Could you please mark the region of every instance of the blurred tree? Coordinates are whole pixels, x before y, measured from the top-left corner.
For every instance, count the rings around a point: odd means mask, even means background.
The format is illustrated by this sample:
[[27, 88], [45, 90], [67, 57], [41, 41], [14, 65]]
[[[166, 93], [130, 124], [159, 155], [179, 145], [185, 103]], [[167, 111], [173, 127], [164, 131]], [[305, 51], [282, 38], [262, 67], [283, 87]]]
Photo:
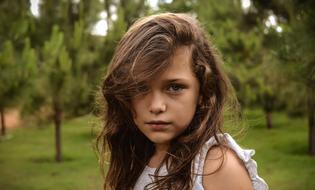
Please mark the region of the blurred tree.
[[267, 11], [263, 12], [259, 12], [253, 5], [246, 8], [242, 7], [242, 1], [232, 1], [224, 0], [219, 2], [212, 0], [201, 0], [197, 1], [175, 0], [171, 4], [160, 1], [162, 10], [179, 12], [183, 11], [188, 12], [199, 19], [207, 32], [211, 34], [210, 38], [222, 53], [226, 64], [224, 66], [227, 71], [232, 82], [237, 92], [237, 95], [242, 107], [249, 107], [258, 106], [265, 111], [266, 119], [267, 128], [272, 128], [272, 113], [275, 109], [279, 109], [283, 107], [283, 103], [280, 99], [277, 92], [279, 86], [283, 85], [283, 80], [278, 77], [278, 67], [276, 67], [277, 59], [274, 52], [269, 48], [279, 42], [272, 39], [278, 37], [275, 31], [269, 33], [265, 33], [266, 27], [264, 21], [269, 16]]
[[169, 3], [164, 0], [160, 0], [158, 1], [159, 11], [162, 12], [174, 12], [183, 13], [187, 13], [191, 12], [192, 14], [195, 4], [196, 6], [197, 1], [185, 0], [174, 0]]
[[288, 82], [283, 75], [281, 75], [280, 71], [281, 67], [278, 60], [275, 55], [272, 55], [270, 50], [266, 50], [265, 53], [262, 49], [262, 55], [263, 59], [261, 64], [256, 67], [255, 73], [256, 83], [257, 81], [259, 86], [257, 90], [258, 102], [262, 107], [265, 114], [267, 128], [269, 129], [273, 128], [272, 114], [275, 110], [284, 109], [285, 102], [281, 98], [279, 94], [279, 90]]
[[37, 58], [35, 50], [31, 46], [30, 39], [26, 36], [31, 29], [31, 18], [28, 10], [29, 2], [20, 0], [18, 1], [1, 1], [0, 4], [0, 82], [0, 101], [1, 131], [1, 135], [5, 135], [6, 131], [5, 120], [4, 114], [6, 109], [11, 107], [15, 107], [23, 103], [23, 102], [31, 88], [33, 75], [35, 73], [36, 69]]
[[64, 105], [66, 101], [72, 97], [70, 93], [69, 88], [71, 77], [71, 60], [68, 51], [66, 50], [63, 33], [60, 31], [58, 26], [56, 25], [53, 30], [50, 40], [45, 42], [43, 49], [43, 59], [44, 61], [40, 67], [41, 79], [41, 86], [45, 88], [44, 92], [44, 96], [47, 98], [47, 102], [51, 105], [53, 112], [53, 119], [55, 127], [55, 131], [56, 161], [62, 161], [61, 148], [61, 127], [62, 115], [64, 111]]
[[293, 0], [288, 3], [290, 4], [286, 3], [290, 17], [287, 30], [285, 32], [285, 38], [286, 40], [281, 53], [283, 60], [283, 65], [287, 66], [288, 75], [293, 81], [300, 83], [299, 87], [301, 87], [304, 89], [294, 89], [295, 93], [305, 92], [303, 99], [304, 99], [306, 104], [305, 108], [307, 113], [309, 129], [309, 154], [315, 156], [315, 54], [314, 56], [315, 48], [315, 24], [313, 20], [315, 13], [315, 2], [310, 0], [299, 1]]
[[123, 16], [124, 20], [127, 25], [128, 29], [134, 21], [141, 16], [143, 16], [145, 15], [148, 8], [145, 3], [146, 0], [128, 1], [130, 0], [120, 0], [119, 8], [123, 10], [124, 14], [120, 15]]
[[140, 17], [148, 14], [150, 10], [146, 0], [139, 0], [135, 1], [121, 0], [117, 1], [111, 0], [104, 0], [104, 7], [107, 13], [107, 17], [108, 33], [105, 37], [104, 41], [104, 45], [101, 51], [102, 53], [100, 59], [102, 62], [102, 64], [109, 64], [113, 54], [116, 46], [120, 39], [127, 29], [134, 21]]
[[241, 1], [222, 1], [220, 4], [213, 1], [199, 1], [203, 3], [197, 4], [198, 15], [201, 21], [205, 23], [205, 27], [212, 35], [213, 40], [218, 47], [222, 52], [226, 63], [225, 67], [228, 72], [234, 86], [237, 92], [238, 98], [243, 107], [249, 107], [258, 106], [265, 112], [267, 128], [272, 128], [272, 113], [275, 109], [279, 109], [283, 103], [279, 101], [277, 91], [279, 86], [283, 83], [281, 79], [278, 80], [277, 67], [273, 66], [277, 63], [276, 57], [269, 48], [273, 43], [264, 43], [270, 40], [270, 37], [264, 33], [265, 27], [263, 21], [260, 21], [260, 15], [256, 13], [254, 7], [242, 8]]
[[55, 1], [47, 0], [40, 3], [40, 16], [37, 20], [36, 25], [37, 29], [33, 34], [34, 39], [37, 43], [37, 48], [41, 49], [45, 41], [49, 40], [54, 25], [58, 25], [64, 36], [64, 45], [72, 62], [71, 72], [73, 79], [69, 88], [72, 88], [72, 93], [75, 97], [75, 101], [70, 101], [66, 102], [65, 109], [66, 113], [73, 116], [82, 115], [88, 113], [92, 108], [94, 86], [99, 79], [100, 71], [99, 51], [102, 46], [103, 41], [94, 36], [91, 35], [91, 31], [95, 24], [99, 18], [99, 14], [102, 10], [101, 2], [97, 1], [90, 1], [84, 0], [78, 1]]
[[[259, 15], [267, 15], [270, 12], [277, 16], [278, 20], [282, 21], [283, 33], [282, 42], [274, 47], [281, 61], [281, 70], [287, 81], [278, 92], [283, 96], [287, 103], [287, 107], [291, 110], [298, 111], [303, 111], [307, 113], [309, 129], [309, 151], [310, 155], [315, 155], [315, 58], [314, 54], [315, 50], [315, 25], [313, 21], [315, 14], [315, 2], [311, 0], [305, 0], [301, 1], [293, 0], [286, 1], [280, 0], [265, 1], [253, 0], [254, 4]], [[263, 21], [263, 16], [261, 16], [261, 20]]]
[[21, 53], [14, 50], [14, 47], [11, 41], [6, 41], [3, 45], [0, 55], [0, 102], [1, 124], [1, 134], [3, 137], [6, 133], [5, 119], [4, 115], [5, 113], [5, 109], [16, 106], [22, 103], [23, 98], [21, 97], [26, 97], [26, 94], [32, 84], [31, 83], [32, 76], [35, 71], [36, 55], [34, 50], [30, 47], [30, 43], [28, 39], [25, 40], [25, 45]]
[[37, 101], [34, 107], [49, 107], [51, 111], [55, 127], [55, 135], [56, 161], [62, 161], [61, 140], [61, 127], [63, 116], [67, 115], [79, 115], [84, 114], [90, 111], [92, 106], [91, 103], [93, 99], [93, 84], [95, 84], [95, 77], [99, 75], [100, 71], [98, 63], [99, 54], [97, 51], [101, 46], [101, 41], [95, 40], [91, 33], [92, 28], [98, 19], [99, 13], [102, 10], [100, 1], [90, 1], [86, 0], [76, 1], [57, 1], [48, 0], [40, 2], [40, 15], [36, 20], [35, 24], [36, 28], [31, 35], [32, 40], [36, 43], [37, 50], [40, 52], [40, 76], [38, 76], [36, 92], [33, 97], [36, 100], [40, 100], [40, 106]]

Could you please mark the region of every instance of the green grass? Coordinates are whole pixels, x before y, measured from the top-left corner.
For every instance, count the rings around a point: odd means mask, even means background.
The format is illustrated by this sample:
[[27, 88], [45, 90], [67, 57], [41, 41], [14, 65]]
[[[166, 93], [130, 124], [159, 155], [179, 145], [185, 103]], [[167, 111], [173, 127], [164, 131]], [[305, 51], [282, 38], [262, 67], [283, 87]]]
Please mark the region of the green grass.
[[284, 190], [313, 190], [315, 187], [315, 157], [312, 157], [307, 154], [308, 146], [308, 128], [306, 119], [300, 118], [290, 119], [283, 114], [279, 113], [273, 113], [273, 120], [274, 128], [270, 130], [266, 129], [265, 120], [263, 114], [258, 111], [251, 111], [246, 113], [248, 121], [250, 127], [247, 130], [246, 138], [242, 139], [241, 144], [245, 147], [249, 147], [255, 149], [256, 153], [254, 157], [258, 164], [258, 169], [259, 175], [265, 179], [271, 189]]
[[91, 122], [93, 119], [88, 116], [76, 119], [64, 123], [62, 127], [62, 150], [65, 162], [59, 163], [54, 162], [54, 130], [53, 126], [47, 126], [39, 128], [35, 126], [15, 129], [9, 131], [9, 138], [0, 140], [0, 190], [23, 190], [27, 189], [34, 190], [50, 190], [54, 189], [63, 190], [88, 190], [101, 189], [101, 177], [97, 162], [97, 159], [92, 147]]
[[[65, 161], [61, 163], [54, 163], [54, 132], [52, 126], [38, 127], [34, 126], [9, 130], [8, 132], [11, 137], [0, 141], [0, 190], [23, 190], [27, 189], [36, 190], [50, 190], [54, 189], [63, 190], [94, 190], [102, 188], [102, 181], [95, 154], [92, 148], [91, 121], [96, 119], [89, 116], [79, 118], [65, 122], [62, 127], [62, 134], [63, 152]], [[274, 129], [270, 130], [266, 129], [263, 114], [259, 111], [250, 111], [246, 113], [249, 125], [246, 135], [236, 139], [244, 147], [252, 148], [256, 150], [254, 158], [257, 162], [259, 175], [265, 179], [269, 185], [270, 189], [285, 190], [310, 190], [315, 188], [315, 157], [311, 157], [307, 155], [308, 132], [306, 119], [289, 119], [283, 114], [279, 113], [273, 114], [274, 122]]]

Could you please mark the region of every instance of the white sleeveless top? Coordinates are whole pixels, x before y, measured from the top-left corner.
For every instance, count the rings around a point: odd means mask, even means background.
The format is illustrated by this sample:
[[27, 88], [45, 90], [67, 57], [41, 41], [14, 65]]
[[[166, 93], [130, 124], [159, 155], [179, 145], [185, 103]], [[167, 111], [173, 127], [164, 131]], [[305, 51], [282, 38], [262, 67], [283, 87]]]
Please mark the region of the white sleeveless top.
[[[229, 134], [225, 133], [226, 134], [219, 134], [218, 137], [220, 139], [225, 139], [229, 148], [231, 148], [244, 163], [245, 166], [248, 171], [253, 186], [253, 190], [268, 190], [268, 186], [264, 180], [258, 176], [257, 169], [257, 165], [255, 161], [251, 158], [255, 153], [255, 151], [251, 149], [242, 149], [236, 142]], [[212, 146], [217, 144], [217, 143], [214, 137], [211, 137], [202, 147], [198, 154], [196, 156], [193, 162], [194, 164], [194, 173], [201, 174], [203, 173], [203, 169], [206, 156], [209, 150]], [[154, 181], [154, 177], [152, 176], [157, 168], [150, 168], [147, 165], [138, 179], [134, 188], [134, 190], [143, 190], [146, 185]], [[202, 175], [194, 175], [193, 180], [193, 190], [204, 190], [202, 183]], [[163, 175], [167, 174], [167, 170], [164, 164], [159, 171], [159, 175]]]

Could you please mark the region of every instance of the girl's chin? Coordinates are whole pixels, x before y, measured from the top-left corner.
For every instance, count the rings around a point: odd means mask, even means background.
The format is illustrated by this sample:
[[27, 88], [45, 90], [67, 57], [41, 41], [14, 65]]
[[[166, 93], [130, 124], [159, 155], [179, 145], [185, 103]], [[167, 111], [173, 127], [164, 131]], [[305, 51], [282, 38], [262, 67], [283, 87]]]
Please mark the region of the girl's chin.
[[152, 137], [148, 139], [150, 140], [150, 141], [157, 145], [166, 145], [170, 144], [171, 140], [171, 138], [159, 137]]
[[153, 139], [149, 139], [155, 144], [170, 144], [170, 140], [166, 140], [160, 139], [157, 140]]

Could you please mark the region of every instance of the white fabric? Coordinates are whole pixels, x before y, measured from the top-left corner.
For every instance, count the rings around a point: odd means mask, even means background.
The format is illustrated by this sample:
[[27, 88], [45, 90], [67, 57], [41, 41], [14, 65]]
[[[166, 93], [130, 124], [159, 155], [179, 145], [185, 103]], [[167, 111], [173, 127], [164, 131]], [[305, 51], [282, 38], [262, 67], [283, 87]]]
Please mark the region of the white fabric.
[[[146, 185], [153, 182], [154, 178], [153, 176], [156, 169], [157, 168], [153, 168], [146, 166], [144, 170], [138, 179], [136, 184], [134, 188], [134, 190], [143, 190]], [[163, 175], [167, 174], [167, 171], [165, 165], [163, 165], [159, 172], [159, 175]]]
[[[255, 153], [255, 151], [251, 149], [242, 149], [236, 142], [229, 134], [225, 133], [226, 134], [219, 134], [218, 137], [226, 140], [227, 144], [237, 155], [243, 162], [250, 176], [253, 187], [253, 190], [268, 190], [268, 186], [264, 180], [258, 176], [257, 169], [257, 163], [251, 158]], [[194, 173], [201, 174], [203, 173], [204, 162], [207, 154], [209, 150], [212, 146], [216, 145], [217, 143], [214, 137], [212, 137], [203, 145], [200, 151], [196, 156], [193, 162], [194, 164]], [[149, 175], [154, 175], [155, 168], [146, 167], [139, 178], [133, 190], [143, 190], [145, 186], [153, 181], [153, 177]], [[194, 181], [193, 190], [204, 190], [202, 183], [202, 175], [194, 175]], [[164, 175], [168, 173], [165, 166], [160, 169], [159, 175]]]

